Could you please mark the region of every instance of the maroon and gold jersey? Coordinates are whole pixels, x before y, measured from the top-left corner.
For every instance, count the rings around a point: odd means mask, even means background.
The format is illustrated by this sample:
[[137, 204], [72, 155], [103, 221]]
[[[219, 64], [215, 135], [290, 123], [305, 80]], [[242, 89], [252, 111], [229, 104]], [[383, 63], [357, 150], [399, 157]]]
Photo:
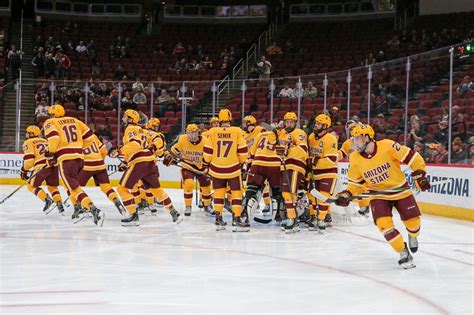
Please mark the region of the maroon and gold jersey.
[[121, 148], [120, 146], [119, 154], [123, 155], [125, 160], [128, 164], [129, 167], [137, 163], [149, 161], [155, 161], [155, 158], [152, 152], [148, 149], [148, 145], [146, 137], [142, 127], [134, 124], [129, 124], [125, 130], [123, 138], [123, 144]]
[[[358, 194], [363, 187], [364, 182], [369, 191], [378, 191], [403, 187], [409, 187], [405, 176], [400, 167], [400, 163], [406, 163], [413, 170], [421, 170], [426, 171], [426, 166], [422, 157], [415, 151], [403, 145], [388, 139], [385, 139], [380, 141], [376, 141], [374, 152], [370, 155], [360, 153], [356, 151], [350, 154], [349, 160], [348, 183], [347, 189], [354, 195]], [[396, 200], [404, 198], [412, 194], [412, 190], [405, 190], [388, 195], [377, 196], [378, 199], [392, 200]]]
[[187, 169], [193, 171], [201, 172], [204, 170], [203, 165], [204, 145], [206, 140], [200, 136], [198, 141], [195, 143], [190, 142], [187, 135], [181, 135], [178, 141], [171, 149], [173, 154], [180, 157], [182, 161], [181, 165], [183, 169]]
[[297, 171], [305, 175], [306, 169], [306, 161], [308, 154], [307, 141], [307, 137], [305, 132], [302, 129], [296, 128], [294, 130], [288, 133], [285, 129], [280, 130], [278, 135], [279, 135], [280, 144], [288, 147], [288, 153], [285, 158], [285, 162], [287, 169]]
[[329, 133], [325, 133], [322, 137], [318, 137], [313, 133], [311, 133], [308, 140], [309, 148], [309, 154], [311, 158], [316, 158], [318, 163], [312, 165], [314, 175], [317, 180], [324, 178], [337, 178], [338, 172], [338, 162], [337, 139], [333, 134]]
[[36, 170], [46, 165], [46, 160], [45, 155], [48, 150], [48, 144], [47, 140], [37, 137], [33, 138], [26, 139], [23, 145], [24, 156], [23, 159], [23, 168], [26, 170], [30, 170], [33, 166], [35, 170]]
[[106, 166], [104, 160], [107, 154], [107, 150], [104, 144], [100, 141], [96, 135], [92, 135], [92, 140], [85, 143], [85, 147], [83, 149], [84, 161], [84, 165], [83, 169], [86, 171], [97, 171], [106, 169]]
[[241, 166], [246, 160], [248, 156], [248, 148], [242, 134], [242, 130], [237, 127], [215, 127], [210, 130], [204, 146], [204, 159], [205, 163], [209, 164], [209, 173], [212, 177], [224, 179], [233, 178], [241, 175]]
[[51, 118], [45, 121], [44, 126], [44, 130], [45, 138], [47, 139], [49, 152], [55, 153], [59, 163], [65, 160], [70, 160], [79, 158], [83, 160], [83, 150], [84, 142], [90, 140], [93, 134], [91, 130], [81, 121], [75, 118], [74, 117], [66, 117], [55, 118]]

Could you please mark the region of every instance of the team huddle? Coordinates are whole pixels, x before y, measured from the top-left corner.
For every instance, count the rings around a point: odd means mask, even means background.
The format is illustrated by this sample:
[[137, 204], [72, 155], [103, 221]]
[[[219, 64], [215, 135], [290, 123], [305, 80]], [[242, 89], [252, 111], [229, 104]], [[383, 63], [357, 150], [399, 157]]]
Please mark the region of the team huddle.
[[[417, 252], [421, 213], [400, 166], [404, 162], [413, 170], [412, 177], [418, 190], [423, 191], [430, 188], [423, 159], [419, 154], [407, 147], [387, 139], [376, 141], [373, 128], [350, 120], [346, 125], [351, 138], [345, 141], [339, 151], [337, 137], [330, 132], [331, 120], [327, 114], [318, 114], [308, 133], [297, 127], [298, 116], [292, 112], [285, 113], [282, 125], [258, 124], [253, 116], [245, 116], [241, 127], [231, 126], [232, 116], [229, 110], [223, 109], [211, 121], [211, 129], [202, 132], [195, 123], [187, 125], [185, 134], [180, 136], [177, 142], [168, 149], [164, 135], [159, 132], [160, 121], [155, 117], [140, 125], [140, 113], [130, 109], [125, 111], [122, 120], [125, 128], [121, 145], [108, 150], [81, 120], [65, 116], [65, 109], [57, 103], [48, 109], [50, 117], [43, 125], [44, 138], [40, 137], [42, 132], [38, 126], [29, 126], [26, 130], [27, 139], [24, 144], [24, 163], [21, 173], [22, 180], [29, 180], [28, 189], [46, 204], [43, 210], [46, 214], [56, 208], [63, 213], [64, 207], [58, 188], [60, 175], [74, 209], [72, 219], [75, 224], [91, 214], [96, 225], [103, 226], [104, 212], [98, 209], [82, 188], [91, 177], [124, 217], [120, 222], [125, 226], [139, 226], [139, 209], [148, 206], [152, 213], [156, 211], [156, 205], [161, 203], [169, 212], [174, 223], [180, 223], [184, 218], [175, 208], [172, 201], [160, 185], [157, 159], [162, 157], [164, 166], [176, 165], [180, 167], [185, 208], [184, 215], [191, 216], [194, 181], [199, 181], [201, 203], [206, 214], [215, 216], [216, 231], [225, 230], [227, 224], [223, 219], [224, 208], [232, 213], [232, 232], [246, 232], [250, 230], [250, 219], [256, 211], [262, 197], [264, 201], [263, 218], [253, 218], [258, 222], [285, 221], [281, 228], [288, 234], [298, 232], [302, 223], [310, 231], [323, 232], [331, 221], [331, 203], [347, 208], [351, 201], [359, 201], [360, 215], [367, 215], [370, 206], [374, 222], [387, 241], [400, 256], [398, 263], [405, 269], [415, 267], [411, 253]], [[111, 185], [104, 160], [107, 155], [120, 160], [119, 171], [123, 173], [115, 192]], [[338, 160], [349, 157], [348, 185], [346, 189], [333, 196], [338, 174]], [[408, 246], [393, 223], [392, 207], [397, 209], [408, 233]], [[45, 180], [50, 196], [40, 187]]]

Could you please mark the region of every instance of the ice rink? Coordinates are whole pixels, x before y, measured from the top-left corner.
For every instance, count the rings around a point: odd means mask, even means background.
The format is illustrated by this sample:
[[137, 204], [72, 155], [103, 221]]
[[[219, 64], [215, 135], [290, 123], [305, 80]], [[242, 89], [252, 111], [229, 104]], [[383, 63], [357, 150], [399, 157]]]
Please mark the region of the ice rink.
[[[250, 233], [215, 232], [213, 218], [206, 216], [195, 207], [193, 215], [179, 225], [172, 224], [170, 215], [163, 210], [156, 216], [141, 216], [141, 227], [120, 227], [120, 214], [97, 188], [86, 188], [87, 192], [106, 213], [105, 225], [99, 229], [88, 218], [75, 225], [70, 220], [72, 207], [66, 208], [66, 216], [60, 216], [55, 210], [46, 216], [42, 213], [42, 203], [26, 190], [22, 190], [0, 207], [1, 242], [0, 251], [0, 314], [89, 314], [112, 313], [117, 314], [164, 313], [373, 313], [474, 314], [474, 223], [423, 215], [419, 250], [414, 257], [417, 268], [403, 271], [397, 264], [398, 256], [385, 241], [374, 225], [356, 226], [333, 226], [323, 235], [305, 230], [293, 235], [285, 235], [278, 226], [253, 224]], [[184, 211], [181, 191], [169, 189], [169, 194], [180, 212]], [[15, 186], [0, 186], [0, 199], [12, 191]], [[406, 232], [395, 214], [397, 226], [406, 239]]]

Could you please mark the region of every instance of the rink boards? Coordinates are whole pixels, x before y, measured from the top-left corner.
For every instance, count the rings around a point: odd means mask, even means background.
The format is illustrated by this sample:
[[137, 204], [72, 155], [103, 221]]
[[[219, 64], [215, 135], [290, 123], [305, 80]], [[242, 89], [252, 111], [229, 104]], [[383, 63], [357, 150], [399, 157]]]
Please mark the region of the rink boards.
[[[447, 217], [471, 221], [474, 221], [474, 201], [472, 196], [474, 189], [474, 167], [470, 166], [456, 165], [428, 165], [428, 171], [430, 182], [433, 186], [429, 191], [417, 194], [416, 198], [420, 205], [422, 212]], [[22, 166], [23, 154], [13, 153], [0, 153], [0, 184], [20, 184], [23, 182], [18, 176]], [[180, 168], [174, 166], [166, 167], [159, 161], [160, 180], [163, 187], [168, 188], [180, 188]], [[119, 162], [117, 159], [112, 159], [107, 157], [106, 162], [112, 183], [117, 184], [121, 176], [121, 172], [116, 172]], [[339, 162], [339, 169], [340, 178], [337, 187], [339, 191], [344, 188], [347, 182], [347, 174], [348, 162]], [[402, 167], [407, 177], [409, 183], [413, 186], [413, 182], [410, 176], [411, 171], [405, 164]], [[93, 181], [89, 181], [88, 185], [93, 185]]]

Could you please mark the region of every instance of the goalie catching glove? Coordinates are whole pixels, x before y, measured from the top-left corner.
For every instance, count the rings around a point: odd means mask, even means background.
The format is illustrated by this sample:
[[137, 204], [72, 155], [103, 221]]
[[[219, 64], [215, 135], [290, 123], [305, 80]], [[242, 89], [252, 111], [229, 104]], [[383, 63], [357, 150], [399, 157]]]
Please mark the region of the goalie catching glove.
[[174, 165], [177, 164], [178, 160], [173, 157], [169, 152], [166, 152], [164, 156], [163, 163], [166, 166]]
[[346, 190], [339, 192], [335, 197], [336, 199], [335, 204], [338, 206], [345, 207], [349, 206], [350, 202], [349, 197], [353, 196], [352, 195], [352, 193], [347, 190]]
[[431, 186], [429, 183], [428, 179], [426, 177], [426, 172], [422, 170], [417, 170], [412, 173], [411, 176], [415, 182], [415, 185], [418, 190], [422, 192], [423, 191], [429, 190]]

